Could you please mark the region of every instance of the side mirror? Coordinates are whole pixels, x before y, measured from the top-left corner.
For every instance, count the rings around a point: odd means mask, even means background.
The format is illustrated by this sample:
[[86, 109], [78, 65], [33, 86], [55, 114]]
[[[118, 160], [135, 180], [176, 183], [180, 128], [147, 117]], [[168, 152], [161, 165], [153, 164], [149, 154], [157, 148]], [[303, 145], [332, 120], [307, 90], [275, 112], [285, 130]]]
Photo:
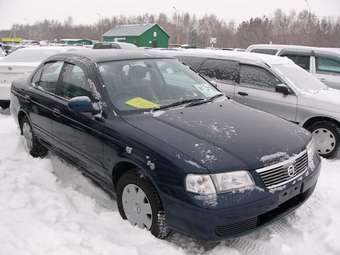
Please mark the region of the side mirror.
[[100, 113], [100, 109], [96, 109], [93, 104], [90, 98], [86, 96], [79, 96], [73, 98], [68, 101], [68, 107], [71, 111], [81, 113], [91, 113], [96, 114]]
[[285, 84], [280, 84], [276, 86], [275, 89], [276, 92], [281, 93], [285, 95], [287, 95], [291, 94], [288, 88]]

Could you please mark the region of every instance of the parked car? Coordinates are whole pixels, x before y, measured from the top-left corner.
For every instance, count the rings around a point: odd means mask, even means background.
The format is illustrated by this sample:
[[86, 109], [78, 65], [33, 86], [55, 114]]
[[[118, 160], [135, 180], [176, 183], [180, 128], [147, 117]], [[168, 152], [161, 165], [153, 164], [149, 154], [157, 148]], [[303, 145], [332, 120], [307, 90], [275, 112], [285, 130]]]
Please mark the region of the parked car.
[[68, 47], [28, 47], [17, 50], [13, 52], [9, 55], [5, 57], [0, 59], [0, 107], [4, 108], [8, 108], [10, 101], [10, 88], [12, 81], [19, 78], [29, 74], [45, 59], [50, 56], [54, 54], [75, 49]]
[[321, 156], [328, 158], [335, 156], [339, 146], [340, 140], [340, 91], [329, 88], [320, 82], [314, 77], [287, 58], [283, 58], [261, 54], [255, 54], [251, 53], [210, 50], [193, 50], [174, 53], [169, 51], [169, 54], [178, 58], [183, 62], [215, 84], [220, 89], [233, 99], [238, 102], [263, 111], [273, 114], [297, 124], [309, 130], [314, 136], [317, 150]]
[[112, 54], [112, 50], [84, 50], [73, 54], [67, 53], [55, 55], [44, 61], [27, 80], [13, 82], [11, 92], [11, 113], [17, 122], [24, 137], [25, 148], [34, 157], [43, 156], [51, 150], [68, 159], [107, 190], [116, 196], [120, 215], [132, 224], [151, 231], [156, 237], [165, 238], [172, 229], [201, 239], [214, 240], [238, 235], [266, 224], [294, 210], [311, 195], [317, 182], [320, 168], [320, 158], [315, 152], [310, 133], [298, 126], [269, 114], [249, 108], [229, 99], [204, 79], [183, 65], [178, 60], [148, 51], [134, 51], [120, 50]]
[[98, 42], [93, 45], [93, 49], [138, 49], [138, 48], [135, 44], [123, 42]]
[[0, 46], [0, 60], [1, 58], [6, 56], [6, 53], [3, 49], [1, 45]]
[[262, 44], [260, 45], [252, 45], [247, 48], [248, 52], [260, 53], [280, 56], [289, 58], [302, 68], [316, 76], [318, 79], [328, 86], [336, 89], [340, 90], [340, 49], [332, 48], [322, 48], [302, 46], [278, 45]]

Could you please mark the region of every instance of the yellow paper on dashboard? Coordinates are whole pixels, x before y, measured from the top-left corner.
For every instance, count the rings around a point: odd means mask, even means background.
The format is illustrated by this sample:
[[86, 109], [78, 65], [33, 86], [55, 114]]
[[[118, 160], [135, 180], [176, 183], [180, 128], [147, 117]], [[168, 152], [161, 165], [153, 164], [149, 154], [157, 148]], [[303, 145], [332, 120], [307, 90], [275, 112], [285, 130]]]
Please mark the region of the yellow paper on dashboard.
[[140, 97], [136, 97], [124, 102], [128, 105], [139, 109], [147, 109], [158, 108], [160, 105], [154, 103], [150, 101]]

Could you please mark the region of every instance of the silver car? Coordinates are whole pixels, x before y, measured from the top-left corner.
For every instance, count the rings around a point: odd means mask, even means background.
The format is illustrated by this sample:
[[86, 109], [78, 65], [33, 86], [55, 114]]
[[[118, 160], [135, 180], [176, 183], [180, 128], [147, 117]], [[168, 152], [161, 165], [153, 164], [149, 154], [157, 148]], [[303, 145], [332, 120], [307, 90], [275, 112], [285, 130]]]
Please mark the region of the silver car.
[[303, 46], [282, 45], [268, 44], [259, 44], [257, 45], [252, 45], [247, 48], [248, 53], [249, 52], [267, 54], [280, 56], [289, 58], [302, 68], [316, 76], [317, 78], [328, 86], [336, 89], [340, 90], [340, 49], [332, 48], [322, 48]]
[[[327, 87], [312, 75], [301, 68], [288, 58], [283, 58], [261, 54], [212, 50], [186, 50], [188, 51], [174, 52], [167, 53], [176, 57], [216, 85], [221, 90], [238, 102], [260, 110], [268, 112], [300, 125], [312, 132], [315, 142], [319, 154], [327, 158], [334, 156], [338, 148], [340, 140], [340, 91]], [[256, 123], [249, 124], [256, 126]]]

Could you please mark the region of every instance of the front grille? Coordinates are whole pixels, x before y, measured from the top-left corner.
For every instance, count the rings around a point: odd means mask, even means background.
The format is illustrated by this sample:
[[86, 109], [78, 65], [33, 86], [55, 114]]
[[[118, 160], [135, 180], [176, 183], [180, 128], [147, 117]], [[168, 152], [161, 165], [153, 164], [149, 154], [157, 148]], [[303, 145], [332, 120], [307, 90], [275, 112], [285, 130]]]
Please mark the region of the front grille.
[[266, 188], [271, 189], [282, 185], [297, 178], [303, 174], [307, 170], [308, 166], [308, 156], [306, 151], [303, 151], [302, 153], [283, 162], [277, 163], [277, 164], [260, 169], [256, 170], [256, 171], [260, 176], [262, 180], [266, 187]]
[[238, 235], [246, 231], [248, 231], [256, 228], [257, 226], [257, 217], [249, 219], [243, 221], [232, 224], [227, 225], [223, 226], [217, 226], [215, 229], [215, 234], [218, 236], [229, 236]]

